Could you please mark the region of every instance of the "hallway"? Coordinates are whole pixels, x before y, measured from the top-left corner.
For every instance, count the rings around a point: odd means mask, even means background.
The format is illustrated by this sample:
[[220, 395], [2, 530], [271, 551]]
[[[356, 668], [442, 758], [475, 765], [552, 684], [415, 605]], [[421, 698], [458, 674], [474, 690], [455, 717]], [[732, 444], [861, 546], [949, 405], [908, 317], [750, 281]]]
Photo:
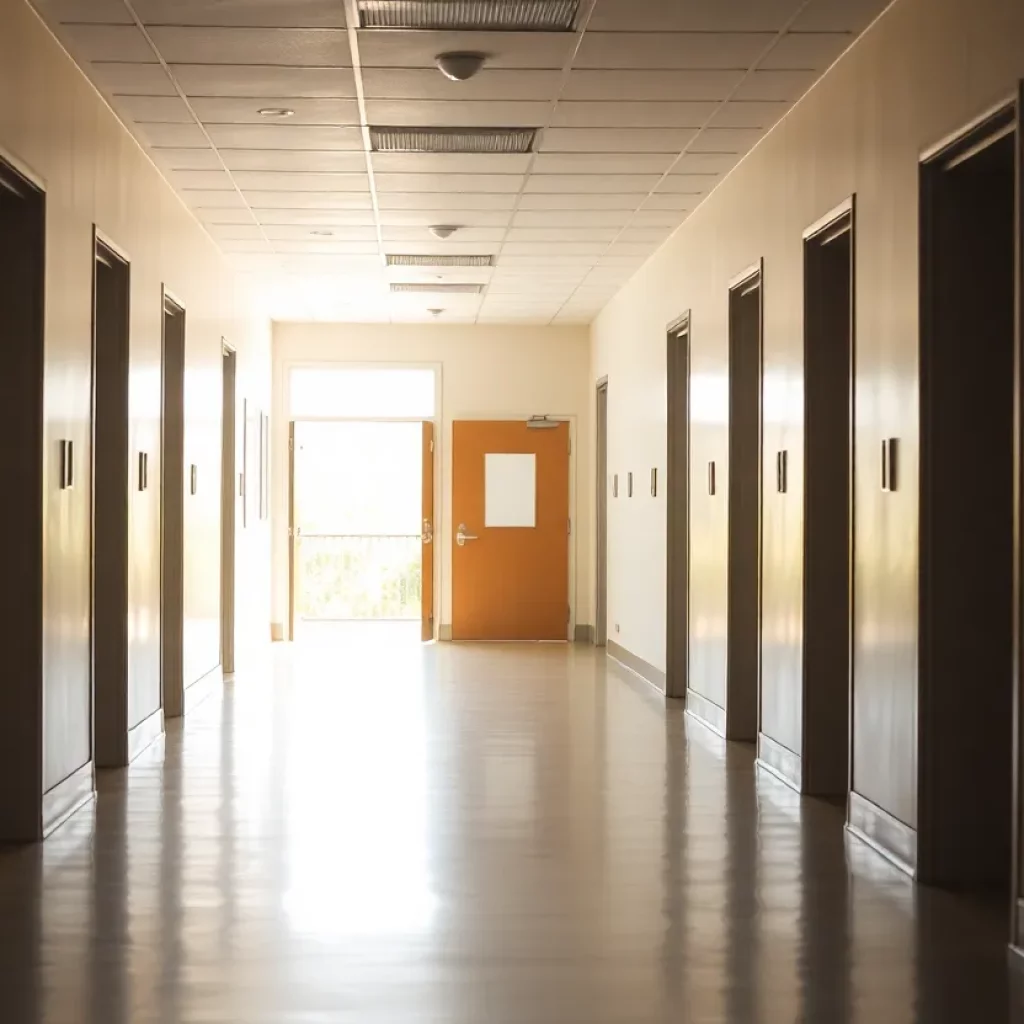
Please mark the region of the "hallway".
[[245, 669], [121, 774], [100, 774], [98, 800], [43, 844], [0, 853], [0, 981], [3, 1024], [173, 1024], [281, 1024], [439, 1022], [450, 1024], [604, 1024], [608, 1022], [992, 1022], [1019, 1020], [1024, 1003], [1005, 949], [1005, 922], [947, 895], [913, 886], [875, 853], [843, 838], [841, 809], [797, 797], [753, 768], [750, 749], [722, 742], [591, 648], [428, 646], [398, 643], [352, 647], [347, 658], [321, 646], [277, 648], [264, 669]]

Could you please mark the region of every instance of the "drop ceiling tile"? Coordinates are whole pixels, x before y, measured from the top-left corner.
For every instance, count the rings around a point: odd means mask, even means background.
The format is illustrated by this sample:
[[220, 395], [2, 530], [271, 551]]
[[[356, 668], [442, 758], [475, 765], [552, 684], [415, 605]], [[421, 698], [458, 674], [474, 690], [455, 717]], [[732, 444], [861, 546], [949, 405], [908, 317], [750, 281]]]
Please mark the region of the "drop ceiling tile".
[[733, 101], [724, 105], [709, 122], [709, 127], [722, 128], [756, 128], [767, 129], [773, 126], [793, 105], [787, 101]]
[[468, 154], [446, 153], [437, 154], [405, 153], [374, 153], [372, 159], [374, 169], [376, 173], [487, 174], [506, 174], [521, 175], [527, 171], [531, 158], [529, 154]]
[[312, 238], [302, 241], [274, 241], [273, 246], [275, 251], [284, 254], [340, 255], [370, 255], [378, 252], [378, 246], [376, 240], [369, 242], [348, 242]]
[[670, 229], [658, 229], [634, 227], [630, 227], [621, 232], [615, 242], [620, 243], [644, 243], [657, 246], [663, 243], [672, 233]]
[[622, 228], [630, 221], [631, 212], [626, 210], [602, 210], [572, 211], [521, 211], [516, 213], [513, 223], [516, 228], [543, 228], [547, 229], [570, 228]]
[[384, 173], [374, 175], [379, 193], [459, 193], [463, 192], [484, 193], [518, 193], [522, 185], [523, 175], [483, 174], [416, 174]]
[[123, 95], [114, 97], [114, 106], [118, 113], [129, 120], [156, 123], [195, 124], [194, 119], [185, 102], [176, 96], [136, 96]]
[[540, 152], [625, 153], [678, 153], [695, 137], [696, 131], [692, 129], [646, 129], [624, 128], [598, 129], [594, 128], [549, 128], [542, 133], [539, 145]]
[[725, 2], [681, 2], [677, 0], [644, 0], [643, 4], [635, 0], [600, 0], [588, 26], [590, 32], [684, 32], [779, 31], [799, 7], [801, 0], [729, 0]]
[[150, 26], [158, 25], [219, 26], [284, 28], [345, 27], [344, 5], [336, 0], [289, 0], [285, 2], [270, 0], [232, 0], [218, 3], [207, 0], [134, 0], [133, 6], [144, 23]]
[[[418, 226], [402, 226], [384, 225], [381, 230], [382, 236], [386, 242], [417, 243], [423, 253], [447, 253], [451, 241], [439, 241], [430, 234], [426, 227]], [[486, 243], [490, 246], [502, 243], [506, 229], [500, 225], [489, 227], [460, 227], [455, 237], [459, 243]]]
[[252, 213], [244, 207], [234, 208], [198, 207], [193, 210], [203, 223], [211, 226], [246, 225], [251, 225], [255, 222]]
[[412, 228], [425, 229], [432, 225], [445, 224], [454, 221], [466, 228], [505, 228], [512, 220], [512, 210], [460, 210], [457, 216], [450, 210], [380, 210], [381, 223], [384, 228]]
[[656, 192], [660, 194], [666, 193], [697, 196], [705, 194], [717, 185], [721, 178], [717, 175], [699, 174], [669, 174], [657, 185]]
[[61, 35], [77, 56], [89, 62], [106, 61], [160, 64], [156, 56], [140, 30], [133, 25], [110, 25], [66, 24], [61, 27]]
[[353, 98], [356, 94], [353, 72], [349, 67], [325, 68], [271, 66], [266, 65], [196, 64], [179, 63], [172, 66], [171, 70], [182, 89], [190, 97], [230, 97], [250, 99], [307, 98]]
[[433, 67], [437, 53], [454, 51], [488, 53], [487, 69], [561, 69], [572, 54], [575, 38], [573, 33], [502, 32], [496, 41], [495, 33], [412, 31], [359, 31], [360, 60], [364, 68], [417, 68], [432, 69], [435, 75], [442, 77]]
[[682, 214], [676, 211], [647, 209], [635, 211], [630, 221], [630, 227], [641, 228], [645, 227], [674, 229], [681, 223]]
[[363, 151], [362, 134], [360, 128], [271, 124], [234, 125], [213, 124], [206, 127], [211, 140], [218, 147], [249, 149], [332, 150]]
[[509, 230], [507, 242], [590, 242], [611, 243], [617, 236], [619, 229], [612, 227], [569, 228], [543, 227], [526, 228], [522, 227], [514, 227]]
[[207, 224], [207, 228], [212, 237], [219, 241], [265, 240], [263, 229], [255, 224]]
[[369, 182], [366, 173], [345, 174], [286, 172], [270, 172], [246, 170], [233, 171], [233, 177], [238, 187], [245, 191], [346, 193], [366, 193], [369, 189]]
[[229, 175], [224, 170], [199, 170], [197, 171], [183, 171], [169, 172], [171, 183], [178, 189], [185, 189], [215, 191], [229, 191], [235, 187]]
[[789, 32], [783, 36], [759, 65], [761, 69], [812, 69], [823, 72], [845, 51], [856, 37], [849, 33], [821, 33]]
[[375, 221], [372, 209], [359, 210], [269, 209], [254, 208], [253, 212], [259, 222], [269, 229], [276, 226], [302, 228], [306, 229], [320, 227], [330, 228], [334, 226], [375, 230]]
[[[166, 62], [173, 64], [262, 64], [295, 67], [347, 67], [351, 61], [346, 30], [335, 29], [176, 27], [154, 27], [149, 30], [152, 39]], [[107, 59], [132, 59], [121, 56]]]
[[675, 193], [659, 193], [644, 198], [644, 209], [650, 211], [692, 211], [698, 204], [701, 197]]
[[363, 78], [366, 99], [430, 100], [462, 102], [501, 101], [532, 101], [549, 102], [557, 94], [561, 78], [560, 71], [531, 70], [527, 71], [485, 70], [469, 81], [460, 83], [451, 81], [434, 69], [373, 68], [363, 65]]
[[559, 272], [575, 269], [583, 271], [597, 264], [599, 258], [591, 257], [547, 256], [530, 256], [501, 254], [498, 258], [498, 266], [504, 269], [513, 267], [528, 268], [535, 271], [541, 268], [550, 267]]
[[606, 254], [601, 257], [601, 262], [607, 264], [611, 261], [620, 259], [626, 261], [633, 259], [646, 259], [658, 246], [648, 243], [617, 243], [608, 249]]
[[688, 147], [689, 153], [727, 153], [742, 154], [747, 152], [766, 134], [760, 129], [741, 129], [707, 128]]
[[746, 77], [735, 93], [733, 99], [739, 101], [753, 100], [794, 101], [804, 94], [817, 78], [817, 72], [810, 70], [756, 70]]
[[[446, 254], [455, 255], [496, 255], [500, 248], [500, 242], [489, 243], [479, 242], [453, 242], [449, 241], [444, 243], [443, 250]], [[394, 240], [387, 243], [387, 252], [394, 254], [418, 255], [424, 252], [424, 243], [420, 241], [411, 242]], [[436, 240], [431, 246], [431, 251], [438, 251]]]
[[263, 149], [253, 150], [224, 148], [220, 153], [228, 169], [233, 171], [324, 172], [365, 174], [366, 168], [365, 156], [362, 152], [348, 151], [285, 150]]
[[659, 101], [669, 97], [676, 101], [724, 101], [743, 78], [744, 70], [575, 70], [570, 74], [562, 100], [641, 101]]
[[272, 253], [271, 244], [264, 240], [251, 239], [249, 240], [239, 239], [237, 240], [225, 241], [223, 240], [219, 243], [223, 251], [227, 253], [251, 253], [255, 254]]
[[222, 170], [223, 166], [216, 150], [209, 148], [189, 148], [177, 149], [173, 148], [155, 149], [151, 151], [154, 158], [162, 167], [169, 171], [201, 171]]
[[153, 63], [145, 64], [114, 61], [95, 61], [90, 64], [89, 76], [100, 90], [110, 95], [125, 93], [134, 95], [177, 96], [173, 84], [161, 65]]
[[267, 124], [268, 120], [259, 113], [262, 108], [284, 108], [294, 110], [294, 115], [279, 123], [291, 127], [297, 125], [356, 125], [360, 123], [357, 102], [353, 99], [268, 97], [259, 99], [232, 97], [192, 97], [190, 103], [197, 116], [206, 123], [245, 124]]
[[637, 209], [647, 197], [647, 192], [625, 194], [523, 194], [519, 206], [521, 210], [546, 211], [579, 211], [598, 210], [631, 211]]
[[815, 0], [799, 16], [793, 26], [794, 30], [816, 32], [862, 32], [889, 4], [892, 0]]
[[55, 23], [99, 24], [111, 25], [123, 24], [132, 25], [134, 21], [121, 0], [42, 0], [38, 4], [39, 9]]
[[719, 175], [729, 172], [742, 158], [742, 154], [730, 153], [687, 153], [678, 160], [672, 167], [672, 173], [699, 174], [708, 174]]
[[399, 126], [420, 125], [466, 127], [536, 127], [546, 123], [551, 107], [550, 102], [530, 101], [457, 101], [370, 99], [367, 103], [367, 117], [370, 124]]
[[638, 101], [615, 102], [607, 101], [563, 101], [558, 104], [552, 123], [555, 128], [623, 128], [632, 129], [655, 128], [700, 128], [717, 109], [716, 102], [677, 102], [665, 100], [648, 102]]
[[603, 195], [632, 194], [651, 191], [658, 184], [659, 176], [654, 174], [644, 175], [615, 174], [579, 175], [544, 175], [532, 174], [527, 181], [526, 188], [527, 193], [599, 194]]
[[200, 127], [194, 124], [171, 124], [140, 122], [134, 122], [134, 127], [150, 146], [176, 148], [209, 148], [209, 140]]
[[607, 248], [607, 243], [599, 242], [552, 242], [506, 242], [502, 250], [503, 256], [530, 256], [534, 255], [555, 256], [561, 255], [572, 256], [600, 256]]
[[623, 154], [607, 153], [541, 153], [536, 156], [532, 173], [540, 174], [663, 174], [677, 157], [675, 153], [654, 154], [650, 153], [627, 153]]
[[410, 193], [397, 193], [382, 193], [379, 197], [379, 206], [380, 210], [399, 211], [417, 211], [428, 209], [435, 211], [452, 211], [456, 212], [484, 210], [510, 210], [514, 208], [517, 196], [512, 193], [440, 193], [428, 194], [420, 192]]
[[[275, 209], [282, 210], [372, 210], [372, 203], [369, 193], [308, 192], [249, 190], [245, 192], [245, 198], [251, 208], [263, 210]], [[201, 205], [212, 205], [207, 202]]]
[[246, 203], [240, 193], [233, 189], [227, 190], [209, 190], [189, 189], [185, 188], [178, 190], [183, 198], [192, 208], [208, 208], [221, 210], [233, 208], [245, 208]]
[[583, 38], [573, 66], [580, 69], [731, 69], [752, 67], [773, 39], [773, 33], [730, 32], [668, 33], [593, 33], [588, 31]]
[[[342, 242], [372, 242], [376, 247], [377, 237], [376, 229], [372, 226], [357, 227], [325, 224], [321, 223], [316, 225], [263, 225], [262, 230], [271, 241], [298, 241], [321, 242], [331, 241]], [[321, 234], [328, 231], [329, 235]]]

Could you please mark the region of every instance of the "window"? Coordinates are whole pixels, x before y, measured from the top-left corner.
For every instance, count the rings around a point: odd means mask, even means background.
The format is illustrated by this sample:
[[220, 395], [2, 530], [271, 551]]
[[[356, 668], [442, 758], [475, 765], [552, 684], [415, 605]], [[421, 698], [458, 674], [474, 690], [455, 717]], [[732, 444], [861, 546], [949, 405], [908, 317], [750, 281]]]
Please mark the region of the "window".
[[357, 419], [392, 418], [431, 419], [435, 413], [435, 374], [432, 369], [406, 368], [304, 367], [290, 370], [289, 414], [294, 418], [329, 417]]

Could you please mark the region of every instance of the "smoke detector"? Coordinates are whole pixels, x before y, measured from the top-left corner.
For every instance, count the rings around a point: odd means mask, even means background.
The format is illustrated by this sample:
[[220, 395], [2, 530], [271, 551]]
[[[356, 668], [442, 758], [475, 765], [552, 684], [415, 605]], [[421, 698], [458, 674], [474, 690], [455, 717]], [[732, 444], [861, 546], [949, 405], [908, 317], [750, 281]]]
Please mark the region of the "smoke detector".
[[428, 228], [431, 235], [440, 240], [444, 240], [450, 238], [460, 227], [453, 225], [433, 225]]
[[439, 317], [446, 311], [442, 308], [428, 308], [427, 312], [435, 319]]
[[436, 56], [435, 63], [437, 67], [445, 77], [453, 81], [462, 82], [474, 77], [482, 68], [486, 59], [486, 55], [478, 52], [445, 52]]

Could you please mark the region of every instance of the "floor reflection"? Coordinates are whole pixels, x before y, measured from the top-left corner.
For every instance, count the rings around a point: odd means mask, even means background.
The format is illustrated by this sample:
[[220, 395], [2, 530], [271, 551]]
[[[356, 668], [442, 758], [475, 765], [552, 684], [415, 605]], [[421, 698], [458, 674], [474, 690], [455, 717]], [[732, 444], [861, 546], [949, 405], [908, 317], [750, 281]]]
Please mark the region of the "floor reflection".
[[1004, 915], [947, 894], [914, 888], [889, 864], [843, 835], [841, 808], [800, 798], [772, 778], [755, 776], [749, 747], [726, 744], [589, 650], [563, 647], [422, 646], [412, 636], [381, 643], [372, 631], [337, 642], [281, 646], [176, 725], [127, 772], [102, 774], [99, 799], [40, 848], [0, 851], [0, 1019], [6, 1024], [294, 1024], [426, 1022], [452, 1024], [632, 1024], [636, 1022], [868, 1024], [1003, 1023], [1024, 1019], [1020, 977], [1003, 950]]

